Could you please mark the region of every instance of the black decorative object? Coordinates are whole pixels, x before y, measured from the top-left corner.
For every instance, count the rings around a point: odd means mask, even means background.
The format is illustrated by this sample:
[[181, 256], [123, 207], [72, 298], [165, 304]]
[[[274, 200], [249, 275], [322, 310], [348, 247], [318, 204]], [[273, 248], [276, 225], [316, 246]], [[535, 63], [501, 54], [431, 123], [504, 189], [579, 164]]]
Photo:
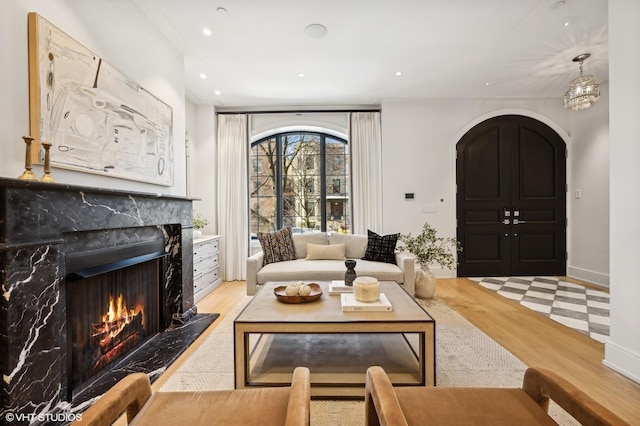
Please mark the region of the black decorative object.
[[356, 272], [354, 268], [355, 268], [356, 264], [356, 260], [351, 259], [347, 259], [346, 261], [345, 259], [345, 265], [347, 269], [345, 273], [345, 285], [348, 286], [352, 286], [354, 281], [356, 277]]

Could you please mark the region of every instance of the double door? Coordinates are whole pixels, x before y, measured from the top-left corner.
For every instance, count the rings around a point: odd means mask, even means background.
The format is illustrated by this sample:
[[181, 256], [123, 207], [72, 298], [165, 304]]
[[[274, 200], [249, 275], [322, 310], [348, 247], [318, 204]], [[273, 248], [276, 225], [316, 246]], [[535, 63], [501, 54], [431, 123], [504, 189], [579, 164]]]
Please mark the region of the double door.
[[510, 115], [492, 118], [476, 126], [464, 135], [457, 145], [456, 169], [457, 181], [457, 237], [464, 249], [459, 255], [458, 276], [565, 275], [566, 265], [566, 146], [560, 136], [545, 124], [525, 116]]

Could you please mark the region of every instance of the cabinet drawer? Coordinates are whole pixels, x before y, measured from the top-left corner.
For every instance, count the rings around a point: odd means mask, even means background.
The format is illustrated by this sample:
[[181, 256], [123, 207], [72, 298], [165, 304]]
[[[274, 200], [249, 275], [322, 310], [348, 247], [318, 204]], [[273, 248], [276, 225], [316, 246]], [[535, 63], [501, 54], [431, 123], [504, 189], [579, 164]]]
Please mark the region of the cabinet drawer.
[[219, 278], [219, 272], [218, 268], [208, 271], [205, 273], [201, 274], [197, 277], [194, 276], [194, 294], [203, 289], [213, 285]]
[[217, 268], [219, 263], [217, 254], [216, 256], [197, 259], [198, 260], [194, 259], [193, 269], [194, 277], [201, 274], [206, 272], [214, 268]]
[[194, 261], [198, 258], [210, 256], [218, 253], [219, 247], [219, 242], [216, 238], [215, 240], [211, 240], [205, 241], [201, 243], [196, 244], [193, 249], [194, 251], [193, 255], [194, 257]]

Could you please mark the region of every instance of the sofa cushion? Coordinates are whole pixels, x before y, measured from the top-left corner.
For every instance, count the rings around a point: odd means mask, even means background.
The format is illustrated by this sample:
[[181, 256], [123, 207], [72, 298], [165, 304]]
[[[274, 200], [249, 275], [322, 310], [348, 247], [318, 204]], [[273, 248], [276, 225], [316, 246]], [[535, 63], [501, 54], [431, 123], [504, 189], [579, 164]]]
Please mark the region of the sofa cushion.
[[307, 244], [307, 253], [306, 260], [345, 260], [345, 244], [321, 245], [311, 244]]
[[[343, 280], [346, 270], [344, 261], [336, 260], [324, 260], [308, 261], [304, 259], [295, 259], [297, 260], [279, 262], [270, 264], [263, 267], [257, 272], [257, 283], [261, 284], [272, 281], [320, 281]], [[402, 284], [404, 277], [403, 272], [397, 265], [388, 263], [369, 261], [358, 259], [355, 269], [357, 276], [371, 276], [376, 278], [381, 281], [395, 281]]]
[[367, 246], [368, 240], [367, 236], [354, 234], [342, 234], [334, 232], [330, 234], [329, 240], [329, 244], [346, 244], [345, 257], [351, 259], [360, 259], [364, 257]]
[[289, 226], [273, 232], [258, 232], [257, 236], [261, 244], [264, 255], [263, 260], [263, 265], [271, 264], [271, 263], [290, 260], [295, 260], [296, 256], [293, 244], [291, 229]]
[[391, 263], [395, 264], [395, 250], [398, 238], [398, 234], [391, 234], [382, 236], [368, 229], [368, 238], [367, 247], [363, 259], [373, 261]]
[[293, 234], [293, 243], [296, 255], [296, 258], [300, 259], [300, 258], [304, 259], [307, 255], [307, 244], [328, 245], [327, 232], [307, 232], [309, 233], [297, 234]]

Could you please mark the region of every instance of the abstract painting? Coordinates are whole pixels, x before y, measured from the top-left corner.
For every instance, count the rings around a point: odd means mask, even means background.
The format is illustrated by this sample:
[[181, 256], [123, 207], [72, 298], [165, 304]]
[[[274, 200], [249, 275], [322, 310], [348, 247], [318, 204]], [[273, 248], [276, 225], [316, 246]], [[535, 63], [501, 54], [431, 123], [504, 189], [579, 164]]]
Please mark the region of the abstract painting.
[[172, 108], [120, 72], [100, 57], [37, 14], [31, 12], [28, 17], [29, 37], [30, 131], [36, 142], [33, 155], [34, 162], [42, 163], [40, 142], [50, 142], [50, 166], [71, 169], [172, 187], [174, 178], [173, 163], [173, 112]]

